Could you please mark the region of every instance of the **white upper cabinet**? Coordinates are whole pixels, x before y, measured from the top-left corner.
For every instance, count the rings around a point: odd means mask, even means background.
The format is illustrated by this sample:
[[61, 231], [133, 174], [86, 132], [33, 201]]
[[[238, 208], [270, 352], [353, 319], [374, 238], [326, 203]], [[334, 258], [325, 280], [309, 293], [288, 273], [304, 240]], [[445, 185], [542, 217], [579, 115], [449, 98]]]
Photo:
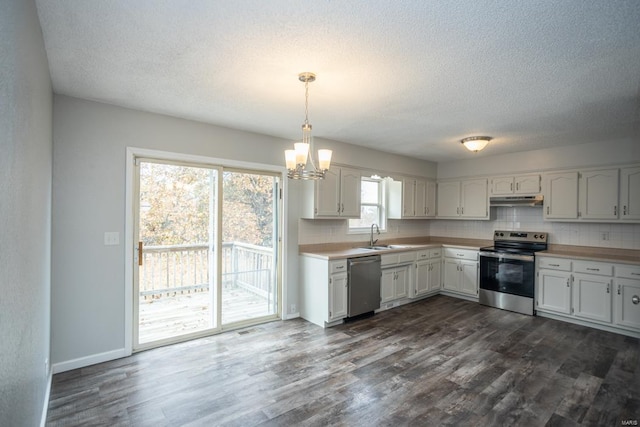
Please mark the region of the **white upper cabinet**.
[[477, 179], [473, 180], [461, 181], [461, 195], [460, 204], [461, 208], [460, 213], [461, 217], [474, 218], [488, 218], [488, 198], [487, 189], [488, 183], [486, 179]]
[[443, 218], [474, 219], [489, 219], [488, 198], [488, 179], [470, 179], [472, 180], [438, 182], [437, 190], [437, 218]]
[[342, 167], [333, 167], [327, 171], [324, 180], [308, 181], [302, 185], [305, 185], [303, 197], [303, 212], [301, 216], [304, 218], [360, 218], [361, 182], [361, 175], [359, 170]]
[[640, 166], [603, 169], [588, 169], [577, 171], [551, 173], [545, 174], [544, 197], [544, 220], [568, 221], [572, 220], [597, 222], [640, 221]]
[[459, 213], [460, 185], [460, 181], [450, 181], [446, 182], [439, 182], [437, 185], [437, 216], [440, 218], [454, 218], [459, 217]]
[[537, 174], [535, 175], [526, 175], [502, 177], [495, 177], [491, 179], [491, 194], [494, 195], [533, 194], [531, 195], [539, 194], [541, 190], [541, 176]]
[[340, 189], [340, 199], [341, 209], [340, 216], [350, 218], [359, 218], [361, 214], [361, 174], [359, 170], [345, 168], [341, 168]]
[[431, 217], [429, 218], [435, 217], [436, 213], [436, 183], [433, 181], [426, 181], [425, 192], [425, 203], [426, 217]]
[[579, 216], [584, 219], [594, 219], [598, 220], [618, 218], [618, 193], [619, 169], [607, 169], [581, 172], [579, 197], [580, 203], [580, 207]]
[[640, 220], [640, 167], [630, 167], [628, 168], [622, 168], [620, 172], [620, 209], [621, 207], [620, 218], [623, 220]]
[[545, 182], [544, 219], [578, 219], [578, 172], [562, 172], [560, 173], [550, 173], [546, 175]]
[[388, 218], [393, 219], [426, 218], [435, 217], [435, 182], [429, 181], [424, 179], [404, 178], [400, 181], [391, 181], [387, 182], [388, 208]]

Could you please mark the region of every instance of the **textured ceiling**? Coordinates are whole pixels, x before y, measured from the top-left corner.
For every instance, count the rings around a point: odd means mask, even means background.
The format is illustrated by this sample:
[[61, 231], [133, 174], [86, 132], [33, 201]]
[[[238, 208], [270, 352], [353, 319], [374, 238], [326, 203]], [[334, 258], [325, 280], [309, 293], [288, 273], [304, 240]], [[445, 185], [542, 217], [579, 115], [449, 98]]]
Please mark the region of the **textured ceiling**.
[[[445, 161], [549, 147], [631, 137], [640, 140], [640, 0], [456, 0], [442, 1], [322, 0], [318, 1], [270, 0], [111, 0], [36, 0], [55, 92], [155, 112], [292, 139], [299, 138], [304, 115], [304, 85], [297, 80], [298, 72], [313, 71], [319, 77], [311, 84], [309, 118], [316, 136], [434, 161]], [[458, 141], [463, 137], [481, 134], [496, 138], [478, 155], [466, 151]]]

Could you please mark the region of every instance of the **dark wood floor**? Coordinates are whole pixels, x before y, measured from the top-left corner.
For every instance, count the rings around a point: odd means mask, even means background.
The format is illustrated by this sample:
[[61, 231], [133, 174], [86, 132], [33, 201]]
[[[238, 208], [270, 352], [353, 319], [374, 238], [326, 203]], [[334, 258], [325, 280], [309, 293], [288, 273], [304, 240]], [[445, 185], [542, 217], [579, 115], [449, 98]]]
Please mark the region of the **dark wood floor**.
[[444, 296], [439, 296], [380, 313], [370, 318], [324, 330], [303, 320], [276, 322], [140, 353], [131, 357], [55, 375], [50, 400], [47, 426], [120, 425], [124, 426], [311, 425], [377, 426], [382, 425], [447, 425], [570, 426], [574, 425], [619, 426], [629, 420], [640, 420], [640, 343], [637, 339], [548, 319], [515, 314]]

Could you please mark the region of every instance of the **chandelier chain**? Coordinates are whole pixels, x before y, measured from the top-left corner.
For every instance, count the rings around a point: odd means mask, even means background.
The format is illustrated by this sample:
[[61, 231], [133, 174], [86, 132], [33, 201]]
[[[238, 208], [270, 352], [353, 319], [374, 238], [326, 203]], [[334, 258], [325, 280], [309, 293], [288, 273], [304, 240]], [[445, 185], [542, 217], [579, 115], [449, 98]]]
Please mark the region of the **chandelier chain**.
[[308, 119], [308, 106], [309, 90], [308, 88], [309, 82], [307, 78], [305, 81], [305, 125], [307, 125], [309, 124]]

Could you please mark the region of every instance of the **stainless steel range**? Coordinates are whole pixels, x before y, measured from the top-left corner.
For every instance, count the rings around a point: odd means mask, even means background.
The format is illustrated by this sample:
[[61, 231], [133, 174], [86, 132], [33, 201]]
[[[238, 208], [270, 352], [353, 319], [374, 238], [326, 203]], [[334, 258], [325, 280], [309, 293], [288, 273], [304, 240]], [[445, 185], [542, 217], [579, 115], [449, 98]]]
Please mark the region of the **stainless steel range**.
[[486, 305], [530, 315], [534, 315], [535, 263], [535, 252], [547, 249], [547, 242], [548, 234], [543, 232], [494, 231], [494, 246], [480, 249], [479, 303]]

